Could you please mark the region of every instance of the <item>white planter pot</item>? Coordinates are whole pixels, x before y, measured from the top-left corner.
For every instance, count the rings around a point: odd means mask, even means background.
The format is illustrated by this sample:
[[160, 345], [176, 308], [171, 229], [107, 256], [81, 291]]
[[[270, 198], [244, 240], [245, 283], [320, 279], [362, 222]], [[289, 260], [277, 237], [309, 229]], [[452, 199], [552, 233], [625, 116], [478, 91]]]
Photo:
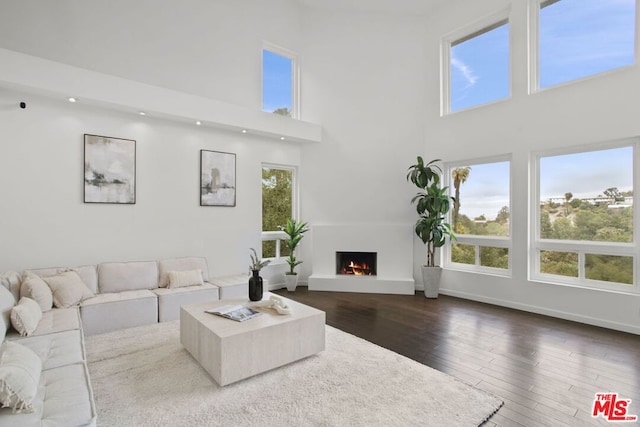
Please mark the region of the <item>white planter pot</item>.
[[440, 279], [441, 279], [442, 269], [441, 267], [429, 267], [422, 265], [422, 273], [424, 288], [424, 294], [426, 298], [437, 298], [439, 293]]
[[296, 274], [291, 275], [289, 274], [285, 274], [285, 280], [286, 286], [288, 291], [292, 292], [296, 290], [298, 279], [298, 275]]

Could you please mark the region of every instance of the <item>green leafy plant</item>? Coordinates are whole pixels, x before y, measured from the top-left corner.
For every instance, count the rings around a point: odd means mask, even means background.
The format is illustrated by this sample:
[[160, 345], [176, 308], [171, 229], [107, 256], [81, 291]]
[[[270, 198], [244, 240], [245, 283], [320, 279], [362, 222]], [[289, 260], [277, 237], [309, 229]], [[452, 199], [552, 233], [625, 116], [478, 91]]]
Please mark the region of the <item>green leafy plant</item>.
[[303, 262], [296, 258], [294, 252], [304, 235], [309, 229], [307, 223], [290, 218], [289, 218], [284, 226], [278, 227], [289, 237], [284, 242], [289, 251], [289, 255], [286, 261], [289, 265], [290, 271], [285, 273], [288, 275], [293, 275], [297, 274], [294, 270], [296, 266]]
[[249, 266], [250, 270], [255, 270], [259, 271], [264, 267], [268, 265], [271, 261], [269, 260], [261, 260], [257, 254], [256, 250], [253, 248], [249, 248], [252, 253], [251, 255], [250, 253], [250, 258], [251, 262]]
[[435, 267], [435, 249], [444, 245], [447, 237], [456, 239], [450, 224], [446, 222], [446, 216], [450, 209], [450, 201], [456, 200], [447, 194], [448, 186], [440, 186], [440, 178], [442, 171], [436, 163], [441, 159], [433, 160], [425, 164], [422, 157], [418, 155], [417, 163], [408, 168], [407, 179], [421, 190], [412, 198], [411, 203], [415, 205], [419, 217], [415, 225], [415, 232], [427, 246], [427, 266]]

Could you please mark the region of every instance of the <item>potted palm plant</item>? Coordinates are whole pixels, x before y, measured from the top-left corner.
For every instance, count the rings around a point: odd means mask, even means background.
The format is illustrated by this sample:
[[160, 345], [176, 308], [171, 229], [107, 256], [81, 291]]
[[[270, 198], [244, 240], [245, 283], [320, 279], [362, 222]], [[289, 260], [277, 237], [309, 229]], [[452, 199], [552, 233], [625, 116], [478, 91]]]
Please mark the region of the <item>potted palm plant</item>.
[[436, 163], [440, 161], [439, 159], [433, 160], [425, 164], [422, 157], [418, 156], [417, 163], [409, 167], [407, 175], [407, 180], [412, 182], [420, 191], [412, 198], [411, 203], [415, 205], [419, 217], [415, 225], [415, 232], [427, 247], [427, 262], [422, 267], [425, 298], [437, 298], [442, 268], [435, 265], [435, 250], [445, 244], [447, 237], [456, 239], [449, 223], [446, 222], [446, 216], [450, 208], [450, 201], [455, 199], [447, 194], [448, 187], [440, 185], [442, 170]]
[[290, 268], [290, 270], [285, 273], [285, 281], [288, 291], [295, 291], [298, 280], [297, 272], [295, 272], [295, 267], [302, 263], [302, 262], [295, 257], [295, 250], [302, 239], [305, 233], [309, 230], [306, 222], [296, 221], [295, 219], [289, 218], [284, 226], [280, 226], [281, 230], [289, 237], [284, 242], [289, 251], [289, 255], [286, 261]]

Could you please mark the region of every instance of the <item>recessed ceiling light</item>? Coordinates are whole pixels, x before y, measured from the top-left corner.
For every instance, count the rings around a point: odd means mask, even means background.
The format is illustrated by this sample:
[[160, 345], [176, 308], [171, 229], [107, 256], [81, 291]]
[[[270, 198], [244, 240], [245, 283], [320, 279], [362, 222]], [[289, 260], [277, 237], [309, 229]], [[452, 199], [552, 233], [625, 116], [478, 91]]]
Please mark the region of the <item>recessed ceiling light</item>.
[[285, 138], [286, 137], [282, 136], [281, 135], [280, 140], [285, 140]]
[[68, 100], [69, 102], [74, 103], [76, 102], [76, 98], [73, 97], [69, 97]]
[[248, 133], [247, 132], [247, 130], [246, 129], [242, 129], [241, 133], [242, 132], [244, 134]]
[[139, 111], [139, 115], [144, 116], [147, 114], [143, 111]]
[[196, 123], [196, 125], [200, 126], [201, 124], [201, 122], [199, 121], [194, 122]]

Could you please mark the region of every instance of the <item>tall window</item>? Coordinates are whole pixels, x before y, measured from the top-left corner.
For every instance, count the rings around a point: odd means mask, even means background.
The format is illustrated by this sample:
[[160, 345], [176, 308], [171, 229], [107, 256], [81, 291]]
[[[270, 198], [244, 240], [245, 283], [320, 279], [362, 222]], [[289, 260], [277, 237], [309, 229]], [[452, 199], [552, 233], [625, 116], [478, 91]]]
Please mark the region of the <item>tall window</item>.
[[269, 112], [290, 117], [298, 118], [298, 78], [297, 61], [295, 53], [273, 45], [265, 44], [262, 53], [262, 94], [263, 110]]
[[445, 55], [443, 61], [445, 81], [443, 98], [444, 102], [444, 113], [453, 112], [499, 100], [509, 97], [510, 91], [509, 22], [504, 17], [498, 18], [494, 17], [488, 22], [483, 22], [481, 27], [475, 26], [468, 29], [463, 34], [459, 32], [446, 38], [443, 51]]
[[619, 290], [635, 289], [636, 284], [634, 267], [637, 249], [634, 244], [634, 167], [638, 142], [631, 141], [626, 145], [596, 150], [537, 156], [537, 195], [535, 217], [537, 223], [533, 255], [534, 276], [556, 282]]
[[290, 167], [267, 165], [263, 165], [262, 170], [262, 254], [263, 258], [275, 258], [288, 255], [286, 248], [280, 241], [287, 236], [280, 230], [279, 226], [284, 226], [288, 218], [294, 217], [295, 207], [295, 168]]
[[446, 169], [450, 180], [450, 193], [455, 197], [451, 212], [451, 224], [457, 237], [450, 245], [447, 259], [450, 267], [506, 274], [510, 266], [509, 255], [511, 243], [510, 236], [511, 219], [510, 214], [510, 161], [505, 158], [490, 159], [491, 161], [448, 164]]
[[634, 60], [636, 0], [544, 0], [537, 3], [538, 11], [538, 86], [544, 88], [625, 66], [633, 64]]

